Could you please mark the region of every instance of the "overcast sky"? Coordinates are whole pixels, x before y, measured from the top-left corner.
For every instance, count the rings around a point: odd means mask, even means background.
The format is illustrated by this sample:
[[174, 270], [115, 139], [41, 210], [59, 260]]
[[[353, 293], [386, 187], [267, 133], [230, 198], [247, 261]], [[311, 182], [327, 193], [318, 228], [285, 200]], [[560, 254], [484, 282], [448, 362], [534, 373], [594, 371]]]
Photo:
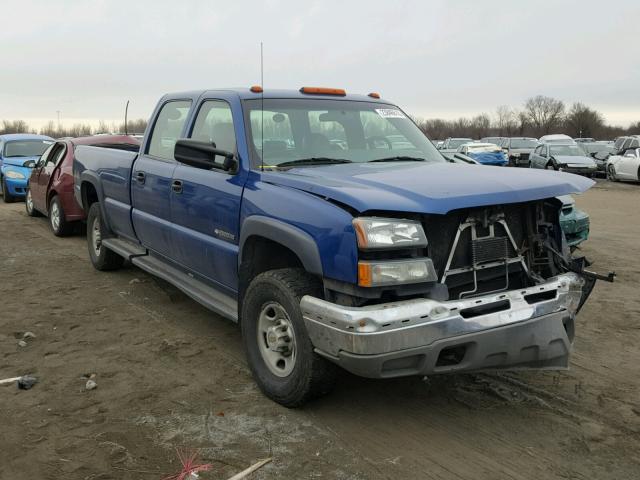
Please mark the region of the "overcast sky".
[[38, 127], [60, 111], [64, 125], [80, 121], [122, 121], [125, 102], [131, 99], [130, 118], [147, 118], [158, 98], [166, 92], [195, 89], [259, 84], [259, 43], [265, 42], [265, 88], [298, 88], [303, 85], [341, 87], [350, 92], [367, 93], [377, 91], [415, 116], [451, 118], [485, 112], [492, 114], [501, 103], [520, 107], [527, 97], [539, 94], [557, 97], [568, 103], [579, 100], [600, 110], [609, 122], [623, 125], [640, 120], [640, 0], [555, 0], [341, 1], [267, 0], [262, 1], [220, 0], [37, 1], [5, 0], [0, 1], [0, 119], [24, 119]]

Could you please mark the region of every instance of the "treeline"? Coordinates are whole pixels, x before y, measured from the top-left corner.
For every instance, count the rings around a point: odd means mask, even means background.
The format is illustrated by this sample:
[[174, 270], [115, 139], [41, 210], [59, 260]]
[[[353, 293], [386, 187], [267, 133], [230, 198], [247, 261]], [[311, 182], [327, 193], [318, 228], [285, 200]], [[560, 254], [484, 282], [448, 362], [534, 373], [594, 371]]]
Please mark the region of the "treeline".
[[514, 136], [539, 137], [546, 134], [562, 133], [575, 137], [586, 137], [609, 140], [619, 136], [640, 133], [640, 120], [627, 128], [606, 124], [603, 114], [579, 102], [573, 103], [569, 108], [560, 100], [540, 95], [527, 100], [520, 109], [504, 105], [498, 107], [493, 115], [483, 113], [470, 118], [462, 117], [456, 120], [432, 119], [415, 119], [420, 128], [432, 139], [445, 139], [449, 137], [462, 137], [478, 139], [489, 136]]
[[[110, 123], [100, 121], [97, 127], [83, 123], [77, 123], [69, 127], [60, 125], [53, 121], [50, 121], [38, 130], [32, 127], [26, 122], [22, 120], [16, 120], [10, 121], [4, 120], [0, 122], [0, 134], [19, 133], [37, 133], [55, 138], [68, 137], [76, 137], [92, 135], [100, 133], [125, 133], [125, 126], [124, 122], [119, 124], [114, 122]], [[128, 121], [126, 131], [130, 134], [143, 134], [147, 125], [147, 120], [143, 119]]]

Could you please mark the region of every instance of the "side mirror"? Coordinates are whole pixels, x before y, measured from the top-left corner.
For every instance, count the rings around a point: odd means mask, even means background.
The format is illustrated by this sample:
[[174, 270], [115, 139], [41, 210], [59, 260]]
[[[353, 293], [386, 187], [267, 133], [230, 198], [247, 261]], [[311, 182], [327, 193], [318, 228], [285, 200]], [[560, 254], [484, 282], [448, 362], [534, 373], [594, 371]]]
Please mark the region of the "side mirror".
[[29, 160], [22, 165], [25, 167], [30, 168], [34, 168], [36, 165], [36, 161], [32, 160]]
[[[188, 139], [178, 139], [174, 148], [174, 157], [176, 161], [198, 168], [209, 170], [212, 169], [217, 169], [232, 173], [237, 172], [238, 162], [233, 153], [228, 151], [218, 149], [215, 143], [211, 142], [205, 142]], [[217, 162], [215, 157], [223, 157], [222, 162]]]

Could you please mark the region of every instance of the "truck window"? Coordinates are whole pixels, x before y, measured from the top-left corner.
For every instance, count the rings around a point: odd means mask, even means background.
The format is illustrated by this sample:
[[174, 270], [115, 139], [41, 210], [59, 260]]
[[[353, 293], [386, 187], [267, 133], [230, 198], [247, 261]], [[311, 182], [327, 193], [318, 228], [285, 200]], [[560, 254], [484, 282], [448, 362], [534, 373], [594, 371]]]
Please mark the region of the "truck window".
[[236, 152], [236, 140], [232, 118], [231, 108], [225, 101], [215, 100], [205, 101], [199, 110], [191, 136], [192, 139], [207, 142], [211, 142], [215, 143], [217, 148], [231, 152]]
[[177, 140], [180, 136], [191, 105], [191, 101], [180, 100], [167, 102], [161, 109], [151, 134], [148, 150], [149, 155], [165, 159], [174, 159], [174, 147]]

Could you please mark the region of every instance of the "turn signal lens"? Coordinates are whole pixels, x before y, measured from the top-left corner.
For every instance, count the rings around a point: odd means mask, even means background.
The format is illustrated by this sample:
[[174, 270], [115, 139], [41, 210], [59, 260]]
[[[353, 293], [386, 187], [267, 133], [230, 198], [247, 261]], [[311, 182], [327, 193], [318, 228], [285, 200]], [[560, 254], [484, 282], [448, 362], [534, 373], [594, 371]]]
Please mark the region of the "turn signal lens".
[[362, 261], [358, 262], [358, 285], [362, 287], [370, 287], [387, 286], [425, 282], [433, 281], [437, 281], [437, 275], [431, 259], [427, 258], [422, 259], [382, 261], [378, 262]]
[[251, 92], [256, 93], [261, 93], [263, 92], [263, 88], [262, 87], [258, 85], [255, 85], [250, 88], [250, 90]]
[[368, 96], [373, 98], [380, 99], [380, 94], [375, 92], [372, 92], [368, 94]]
[[347, 92], [343, 89], [332, 88], [316, 87], [302, 87], [300, 90], [301, 93], [310, 94], [319, 94], [328, 95], [345, 96]]

